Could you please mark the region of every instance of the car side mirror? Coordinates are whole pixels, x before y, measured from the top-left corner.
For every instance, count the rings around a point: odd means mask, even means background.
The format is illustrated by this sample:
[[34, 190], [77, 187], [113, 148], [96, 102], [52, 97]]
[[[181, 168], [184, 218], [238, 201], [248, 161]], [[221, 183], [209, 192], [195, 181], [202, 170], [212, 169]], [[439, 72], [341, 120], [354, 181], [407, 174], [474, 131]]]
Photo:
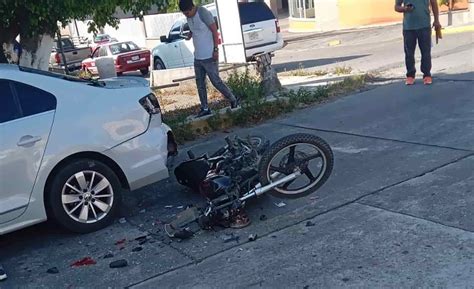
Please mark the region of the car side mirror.
[[168, 43], [169, 41], [167, 37], [168, 36], [161, 36], [160, 39], [161, 42], [164, 43]]

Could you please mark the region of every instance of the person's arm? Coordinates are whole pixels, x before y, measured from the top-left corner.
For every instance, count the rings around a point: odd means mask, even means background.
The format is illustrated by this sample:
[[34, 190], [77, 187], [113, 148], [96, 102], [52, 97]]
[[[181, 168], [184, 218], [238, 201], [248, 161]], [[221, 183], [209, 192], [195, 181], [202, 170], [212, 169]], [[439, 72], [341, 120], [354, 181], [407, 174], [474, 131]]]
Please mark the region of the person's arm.
[[213, 58], [216, 60], [220, 59], [219, 58], [218, 45], [219, 47], [219, 36], [217, 28], [217, 24], [215, 22], [209, 26], [213, 36], [214, 49]]
[[433, 26], [436, 30], [440, 30], [441, 29], [441, 25], [439, 19], [439, 10], [437, 0], [430, 0], [432, 10], [434, 18], [434, 21]]

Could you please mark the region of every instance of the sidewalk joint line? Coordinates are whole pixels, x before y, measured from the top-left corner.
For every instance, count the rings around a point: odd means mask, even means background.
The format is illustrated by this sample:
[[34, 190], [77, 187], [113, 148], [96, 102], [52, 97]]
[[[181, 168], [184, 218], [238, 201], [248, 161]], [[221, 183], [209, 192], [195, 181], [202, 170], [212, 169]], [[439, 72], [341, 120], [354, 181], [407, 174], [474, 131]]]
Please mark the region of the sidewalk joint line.
[[411, 214], [397, 211], [386, 208], [379, 206], [374, 205], [365, 203], [363, 202], [355, 202], [360, 205], [375, 208], [380, 210], [389, 212], [394, 214], [401, 215], [415, 219], [421, 220], [448, 228], [455, 229], [465, 232], [472, 233], [474, 234], [474, 231], [473, 231], [456, 226], [452, 225], [448, 225], [434, 220], [425, 218]]

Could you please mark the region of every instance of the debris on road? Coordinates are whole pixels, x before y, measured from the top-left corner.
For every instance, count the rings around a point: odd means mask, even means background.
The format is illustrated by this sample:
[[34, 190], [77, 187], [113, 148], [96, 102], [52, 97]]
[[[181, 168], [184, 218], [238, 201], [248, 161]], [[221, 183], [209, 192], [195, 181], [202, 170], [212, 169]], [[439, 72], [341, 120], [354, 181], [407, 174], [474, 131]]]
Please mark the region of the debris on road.
[[0, 281], [6, 280], [7, 279], [7, 275], [3, 267], [2, 266], [1, 264], [0, 266]]
[[250, 234], [248, 238], [249, 241], [251, 242], [255, 241], [258, 237], [258, 235], [256, 234]]
[[183, 230], [178, 231], [175, 233], [174, 234], [174, 238], [176, 238], [182, 240], [183, 240], [191, 238], [194, 234], [191, 230], [187, 229], [183, 229]]
[[261, 215], [260, 217], [260, 221], [264, 221], [267, 220], [267, 216], [265, 215]]
[[173, 205], [169, 205], [165, 206], [165, 208], [170, 209], [174, 207]]
[[47, 270], [48, 275], [49, 274], [57, 274], [59, 273], [59, 269], [58, 271], [57, 267], [53, 267]]
[[107, 259], [115, 257], [114, 256], [114, 254], [110, 253], [106, 254], [103, 258], [103, 259]]
[[312, 227], [316, 225], [315, 223], [311, 221], [307, 221], [306, 223], [306, 227]]
[[222, 241], [223, 239], [224, 243], [227, 243], [235, 241], [235, 242], [239, 243], [240, 237], [235, 235], [234, 234], [234, 233], [227, 233], [222, 236]]
[[177, 209], [184, 209], [184, 206], [178, 206]]
[[122, 260], [118, 260], [110, 263], [109, 266], [111, 268], [121, 268], [126, 267], [128, 266], [128, 262], [124, 259], [120, 259]]
[[82, 259], [71, 264], [71, 267], [77, 267], [86, 266], [95, 265], [97, 262], [93, 259], [90, 257], [86, 257]]
[[138, 212], [141, 214], [146, 213], [146, 209], [143, 209]]
[[148, 237], [148, 235], [145, 235], [135, 238], [136, 241], [138, 241], [138, 243], [140, 246], [148, 242], [149, 235]]
[[143, 247], [139, 246], [139, 247], [134, 248], [133, 247], [132, 252], [139, 252], [143, 250]]
[[128, 221], [124, 218], [120, 218], [119, 221], [120, 224], [124, 224]]
[[280, 203], [275, 203], [275, 204], [278, 208], [282, 208], [286, 206], [286, 203], [282, 202], [278, 202]]

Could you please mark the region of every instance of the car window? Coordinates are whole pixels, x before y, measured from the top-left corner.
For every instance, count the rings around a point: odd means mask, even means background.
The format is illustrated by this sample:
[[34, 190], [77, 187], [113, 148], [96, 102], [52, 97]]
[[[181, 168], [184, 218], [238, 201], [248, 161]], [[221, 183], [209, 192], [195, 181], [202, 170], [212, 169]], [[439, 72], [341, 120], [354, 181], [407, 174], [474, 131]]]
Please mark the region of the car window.
[[56, 98], [52, 94], [42, 90], [26, 84], [17, 82], [12, 82], [21, 107], [22, 112], [22, 116], [25, 117], [49, 111], [56, 109]]
[[0, 123], [7, 122], [19, 118], [21, 115], [10, 86], [10, 81], [2, 79], [0, 79], [0, 92], [1, 90], [0, 99]]
[[183, 33], [190, 32], [190, 29], [188, 23], [185, 23], [183, 27]]
[[267, 5], [263, 2], [250, 2], [248, 3], [239, 3], [239, 9], [241, 21], [241, 25], [246, 25], [258, 22], [270, 20], [275, 19], [275, 17], [272, 12]]
[[135, 51], [140, 49], [135, 43], [131, 42], [122, 42], [124, 43], [119, 43], [112, 45], [110, 45], [110, 49], [113, 55], [115, 55], [128, 52]]
[[[178, 21], [174, 23], [170, 31], [170, 35], [179, 34], [181, 31], [182, 21]], [[188, 28], [189, 30], [189, 25]]]
[[[169, 34], [169, 41], [172, 42], [177, 40], [181, 40], [181, 38], [180, 36], [183, 25], [183, 21], [179, 20], [180, 21], [175, 22], [172, 27]], [[188, 25], [188, 29], [189, 31], [189, 27]]]

